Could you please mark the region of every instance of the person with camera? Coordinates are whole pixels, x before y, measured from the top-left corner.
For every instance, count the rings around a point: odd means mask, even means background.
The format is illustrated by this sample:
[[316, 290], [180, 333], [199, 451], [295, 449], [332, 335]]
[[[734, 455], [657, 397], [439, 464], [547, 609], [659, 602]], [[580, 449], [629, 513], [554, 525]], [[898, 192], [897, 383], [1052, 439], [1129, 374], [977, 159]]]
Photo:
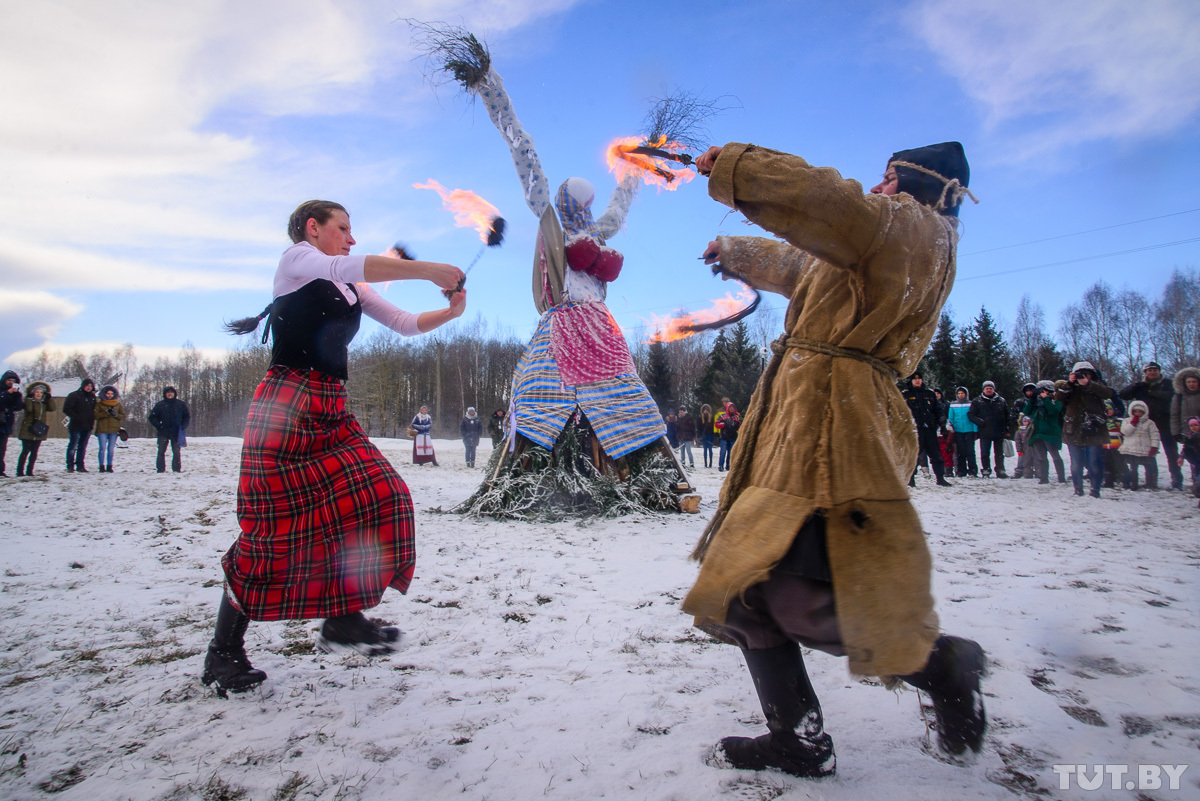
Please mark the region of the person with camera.
[[7, 370], [0, 379], [0, 477], [7, 477], [5, 459], [8, 441], [13, 429], [15, 413], [23, 408], [23, 400], [18, 385], [20, 380], [18, 374], [11, 370]]
[[19, 431], [22, 448], [18, 462], [17, 476], [33, 476], [35, 463], [41, 443], [48, 437], [49, 427], [47, 418], [49, 413], [58, 410], [55, 401], [52, 397], [49, 385], [44, 382], [39, 381], [31, 383], [26, 391], [23, 407], [24, 412]]
[[1104, 474], [1104, 446], [1110, 442], [1105, 402], [1115, 397], [1113, 391], [1100, 382], [1098, 373], [1090, 362], [1080, 361], [1075, 364], [1067, 380], [1056, 383], [1055, 400], [1064, 404], [1063, 421], [1063, 441], [1067, 444], [1071, 462], [1071, 474], [1075, 495], [1083, 496], [1083, 471], [1087, 468], [1091, 497], [1099, 498]]
[[63, 405], [63, 412], [68, 420], [68, 443], [66, 451], [66, 472], [87, 472], [85, 465], [86, 449], [92, 433], [95, 420], [94, 411], [97, 400], [95, 385], [91, 379], [84, 378], [79, 388], [67, 395]]
[[115, 445], [121, 430], [121, 423], [126, 417], [126, 413], [119, 399], [119, 394], [114, 386], [108, 385], [102, 389], [100, 398], [94, 408], [95, 427], [98, 445], [99, 472], [112, 474]]

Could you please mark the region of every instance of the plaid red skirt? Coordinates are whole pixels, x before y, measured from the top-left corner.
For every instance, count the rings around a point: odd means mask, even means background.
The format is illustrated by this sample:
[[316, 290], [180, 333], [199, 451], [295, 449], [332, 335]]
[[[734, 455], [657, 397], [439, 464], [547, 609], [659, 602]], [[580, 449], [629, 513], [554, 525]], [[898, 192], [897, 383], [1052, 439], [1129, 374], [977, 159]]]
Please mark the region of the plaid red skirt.
[[413, 507], [406, 484], [346, 410], [346, 395], [341, 382], [314, 371], [272, 367], [257, 389], [248, 413], [238, 489], [237, 513], [242, 533], [222, 559], [232, 601], [252, 620], [306, 619], [339, 616], [378, 605], [387, 586], [405, 593], [412, 580], [415, 563]]

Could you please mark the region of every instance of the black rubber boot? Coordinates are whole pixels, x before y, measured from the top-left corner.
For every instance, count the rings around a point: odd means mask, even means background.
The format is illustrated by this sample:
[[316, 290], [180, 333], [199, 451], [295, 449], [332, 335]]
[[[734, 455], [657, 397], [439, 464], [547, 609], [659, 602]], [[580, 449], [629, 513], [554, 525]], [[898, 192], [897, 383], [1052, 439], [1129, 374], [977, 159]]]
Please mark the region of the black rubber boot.
[[962, 758], [968, 749], [976, 754], [982, 749], [987, 723], [980, 681], [987, 671], [984, 651], [975, 641], [942, 634], [935, 643], [926, 666], [921, 672], [898, 677], [911, 685], [928, 693], [933, 703], [938, 733], [938, 744], [941, 751], [950, 757]]
[[756, 688], [769, 732], [756, 738], [730, 737], [723, 739], [716, 747], [713, 755], [717, 765], [757, 771], [772, 768], [800, 777], [814, 778], [832, 775], [837, 767], [831, 738], [823, 730], [823, 719], [819, 702], [804, 667], [799, 644], [789, 643], [775, 648], [742, 651]]
[[369, 656], [383, 655], [398, 650], [403, 644], [404, 635], [398, 628], [377, 626], [366, 618], [360, 611], [326, 619], [316, 640], [317, 648], [328, 653], [334, 653], [340, 651], [354, 651]]
[[240, 693], [250, 690], [263, 682], [267, 677], [263, 671], [253, 668], [246, 655], [244, 648], [244, 636], [249, 624], [249, 618], [233, 606], [227, 595], [223, 591], [217, 619], [216, 630], [207, 652], [202, 680], [206, 686], [216, 683], [216, 693], [224, 698], [228, 692]]

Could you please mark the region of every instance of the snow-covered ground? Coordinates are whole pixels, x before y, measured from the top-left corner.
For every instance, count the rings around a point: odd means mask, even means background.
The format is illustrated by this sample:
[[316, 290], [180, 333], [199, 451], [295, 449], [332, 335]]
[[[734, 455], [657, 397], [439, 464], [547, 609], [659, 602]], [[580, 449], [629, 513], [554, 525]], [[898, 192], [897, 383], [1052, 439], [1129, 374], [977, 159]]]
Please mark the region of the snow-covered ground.
[[[762, 733], [761, 714], [738, 651], [708, 641], [677, 608], [697, 569], [686, 557], [713, 509], [723, 474], [701, 469], [694, 478], [704, 496], [700, 514], [539, 525], [470, 521], [436, 512], [470, 495], [483, 472], [465, 468], [459, 442], [437, 441], [441, 468], [411, 466], [408, 441], [379, 441], [412, 489], [418, 512], [419, 568], [408, 597], [391, 591], [373, 614], [410, 632], [411, 645], [386, 659], [319, 655], [310, 647], [315, 621], [251, 624], [249, 655], [270, 677], [259, 691], [222, 700], [198, 681], [220, 591], [219, 558], [237, 532], [234, 505], [239, 439], [192, 439], [180, 475], [154, 473], [152, 440], [131, 440], [111, 475], [64, 473], [61, 441], [45, 444], [35, 479], [0, 479], [4, 576], [0, 583], [0, 798], [120, 799], [679, 799], [1006, 799], [1010, 797], [1160, 799], [1200, 797], [1199, 509], [1186, 493], [1106, 491], [1103, 499], [1074, 498], [1068, 487], [1024, 481], [962, 480], [946, 491], [924, 482], [915, 492], [936, 564], [935, 588], [945, 631], [976, 638], [989, 653], [992, 673], [985, 686], [992, 725], [985, 751], [973, 767], [957, 767], [932, 758], [916, 691], [891, 692], [850, 679], [843, 659], [806, 654], [840, 761], [836, 777], [817, 781], [712, 768], [703, 759], [722, 735]], [[1129, 766], [1120, 783], [1137, 779], [1137, 765], [1189, 765], [1179, 789], [1116, 789], [1059, 789], [1058, 764]]]

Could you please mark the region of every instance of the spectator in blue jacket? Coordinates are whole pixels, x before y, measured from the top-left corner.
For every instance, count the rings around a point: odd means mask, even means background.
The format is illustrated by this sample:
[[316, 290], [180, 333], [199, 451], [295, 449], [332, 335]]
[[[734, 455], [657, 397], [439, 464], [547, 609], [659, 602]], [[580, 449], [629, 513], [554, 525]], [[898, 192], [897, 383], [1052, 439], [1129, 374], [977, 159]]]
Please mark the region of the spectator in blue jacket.
[[950, 405], [948, 412], [948, 420], [955, 432], [956, 474], [960, 478], [968, 475], [977, 477], [978, 471], [975, 453], [975, 446], [978, 430], [977, 426], [970, 419], [968, 415], [971, 404], [967, 389], [961, 386], [956, 389], [956, 398]]

